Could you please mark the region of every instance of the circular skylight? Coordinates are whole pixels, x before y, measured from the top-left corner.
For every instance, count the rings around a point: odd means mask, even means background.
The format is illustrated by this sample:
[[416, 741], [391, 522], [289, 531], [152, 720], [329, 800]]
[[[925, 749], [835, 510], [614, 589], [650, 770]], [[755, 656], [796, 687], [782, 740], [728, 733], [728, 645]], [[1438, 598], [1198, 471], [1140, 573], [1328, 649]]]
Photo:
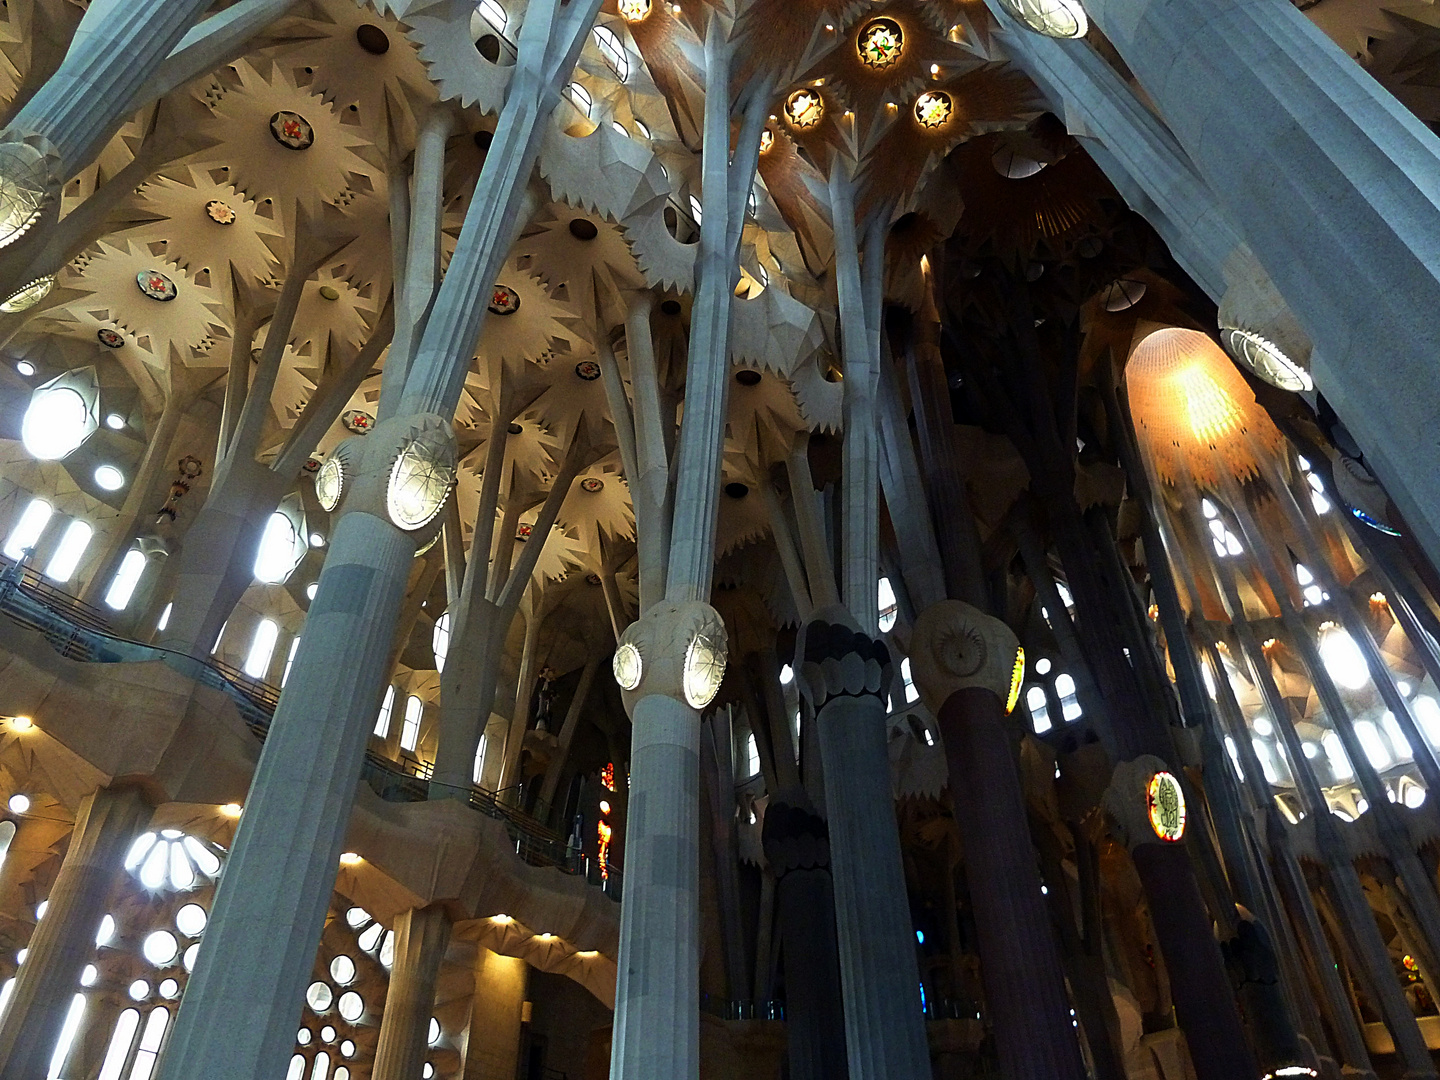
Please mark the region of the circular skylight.
[[81, 445], [89, 433], [89, 412], [86, 402], [78, 392], [68, 387], [55, 387], [35, 395], [26, 411], [22, 424], [21, 436], [24, 447], [33, 457], [43, 460], [58, 460], [65, 457]]
[[106, 426], [113, 430], [118, 430], [123, 429], [126, 425], [126, 421], [124, 416], [115, 412], [110, 412], [105, 419]]
[[94, 473], [95, 483], [102, 489], [108, 491], [116, 491], [123, 487], [125, 482], [125, 475], [116, 467], [108, 464], [99, 466]]
[[341, 954], [332, 959], [329, 970], [332, 978], [341, 985], [345, 985], [354, 980], [356, 973], [356, 968], [353, 960], [348, 956]]
[[312, 1010], [318, 1013], [327, 1011], [333, 1003], [334, 997], [333, 992], [329, 986], [322, 981], [314, 981], [306, 990], [306, 1002]]
[[343, 1019], [352, 1024], [360, 1020], [365, 1011], [364, 1001], [360, 994], [354, 991], [348, 991], [340, 996], [338, 1003], [338, 1011]]
[[163, 967], [173, 962], [179, 951], [178, 943], [174, 935], [164, 930], [157, 930], [146, 937], [142, 946], [142, 952], [147, 961], [157, 967]]
[[188, 937], [198, 937], [205, 929], [208, 919], [205, 909], [197, 904], [187, 904], [179, 909], [176, 915], [176, 925], [182, 934]]

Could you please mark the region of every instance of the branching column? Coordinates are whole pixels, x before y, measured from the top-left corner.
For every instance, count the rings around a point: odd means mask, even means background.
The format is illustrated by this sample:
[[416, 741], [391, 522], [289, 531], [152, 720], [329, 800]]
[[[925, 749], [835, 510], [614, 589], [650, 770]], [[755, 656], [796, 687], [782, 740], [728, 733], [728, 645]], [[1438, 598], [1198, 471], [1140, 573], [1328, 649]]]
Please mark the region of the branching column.
[[699, 1075], [699, 714], [717, 694], [727, 659], [724, 623], [706, 602], [712, 577], [729, 369], [729, 324], [743, 218], [758, 159], [760, 134], [768, 105], [769, 83], [763, 76], [750, 87], [733, 159], [731, 155], [730, 45], [721, 15], [712, 12], [705, 37], [706, 87], [702, 168], [702, 220], [690, 330], [685, 412], [676, 453], [677, 479], [663, 599], [623, 633], [614, 667], [632, 723], [631, 775], [625, 839], [625, 869], [611, 1074], [616, 1080], [693, 1080]]
[[[222, 883], [215, 898], [210, 927], [177, 1017], [160, 1075], [167, 1080], [240, 1080], [283, 1075], [332, 891], [358, 776], [415, 550], [439, 530], [454, 474], [456, 453], [451, 420], [484, 318], [489, 289], [519, 227], [524, 196], [538, 153], [540, 134], [594, 19], [600, 0], [535, 0], [525, 13], [511, 87], [455, 252], [409, 369], [397, 412], [361, 439], [348, 440], [336, 448], [343, 484], [329, 552], [299, 647], [255, 774]], [[246, 1024], [235, 1023], [236, 1007], [246, 1009]]]

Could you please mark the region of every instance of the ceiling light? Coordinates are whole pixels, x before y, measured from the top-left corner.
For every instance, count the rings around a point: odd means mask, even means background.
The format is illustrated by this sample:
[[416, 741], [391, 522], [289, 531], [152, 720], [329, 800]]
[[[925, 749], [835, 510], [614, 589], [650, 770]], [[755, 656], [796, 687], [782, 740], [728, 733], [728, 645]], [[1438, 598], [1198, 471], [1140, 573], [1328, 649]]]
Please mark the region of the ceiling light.
[[105, 419], [106, 426], [113, 430], [118, 430], [123, 429], [126, 425], [125, 419], [120, 413], [110, 412]]
[[237, 818], [241, 815], [242, 809], [241, 805], [237, 803], [232, 802], [223, 805], [220, 809], [221, 814], [227, 817], [233, 818]]
[[31, 805], [31, 801], [29, 797], [23, 794], [15, 794], [8, 800], [8, 807], [11, 812], [17, 814], [24, 814], [30, 810]]
[[352, 866], [357, 865], [363, 861], [362, 856], [354, 852], [344, 852], [340, 857], [340, 861], [342, 865]]
[[22, 715], [18, 715], [10, 718], [10, 726], [17, 731], [26, 731], [31, 730], [34, 726], [32, 719], [30, 717]]
[[29, 361], [21, 360], [15, 363], [16, 370], [21, 376], [28, 377], [35, 374], [35, 367]]

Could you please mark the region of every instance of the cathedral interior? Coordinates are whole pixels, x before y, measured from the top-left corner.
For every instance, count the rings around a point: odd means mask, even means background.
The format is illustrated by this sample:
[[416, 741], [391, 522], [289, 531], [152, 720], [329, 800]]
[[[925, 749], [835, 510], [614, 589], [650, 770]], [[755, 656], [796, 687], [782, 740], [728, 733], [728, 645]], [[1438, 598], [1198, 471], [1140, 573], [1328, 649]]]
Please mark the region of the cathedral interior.
[[0, 0], [0, 1080], [1437, 1080], [1440, 1017], [1440, 689], [1440, 5], [1424, 0]]

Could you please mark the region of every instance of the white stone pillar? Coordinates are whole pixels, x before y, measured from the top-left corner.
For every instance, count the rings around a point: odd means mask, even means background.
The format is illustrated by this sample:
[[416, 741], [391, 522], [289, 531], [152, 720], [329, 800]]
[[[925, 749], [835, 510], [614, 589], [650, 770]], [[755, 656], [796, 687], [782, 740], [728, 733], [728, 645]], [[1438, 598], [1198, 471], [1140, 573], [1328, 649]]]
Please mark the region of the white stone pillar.
[[450, 940], [451, 920], [442, 906], [432, 905], [425, 908], [407, 910], [396, 918], [393, 961], [371, 1076], [373, 1080], [412, 1080], [421, 1075], [425, 1062], [429, 1024], [434, 1009], [437, 977]]

